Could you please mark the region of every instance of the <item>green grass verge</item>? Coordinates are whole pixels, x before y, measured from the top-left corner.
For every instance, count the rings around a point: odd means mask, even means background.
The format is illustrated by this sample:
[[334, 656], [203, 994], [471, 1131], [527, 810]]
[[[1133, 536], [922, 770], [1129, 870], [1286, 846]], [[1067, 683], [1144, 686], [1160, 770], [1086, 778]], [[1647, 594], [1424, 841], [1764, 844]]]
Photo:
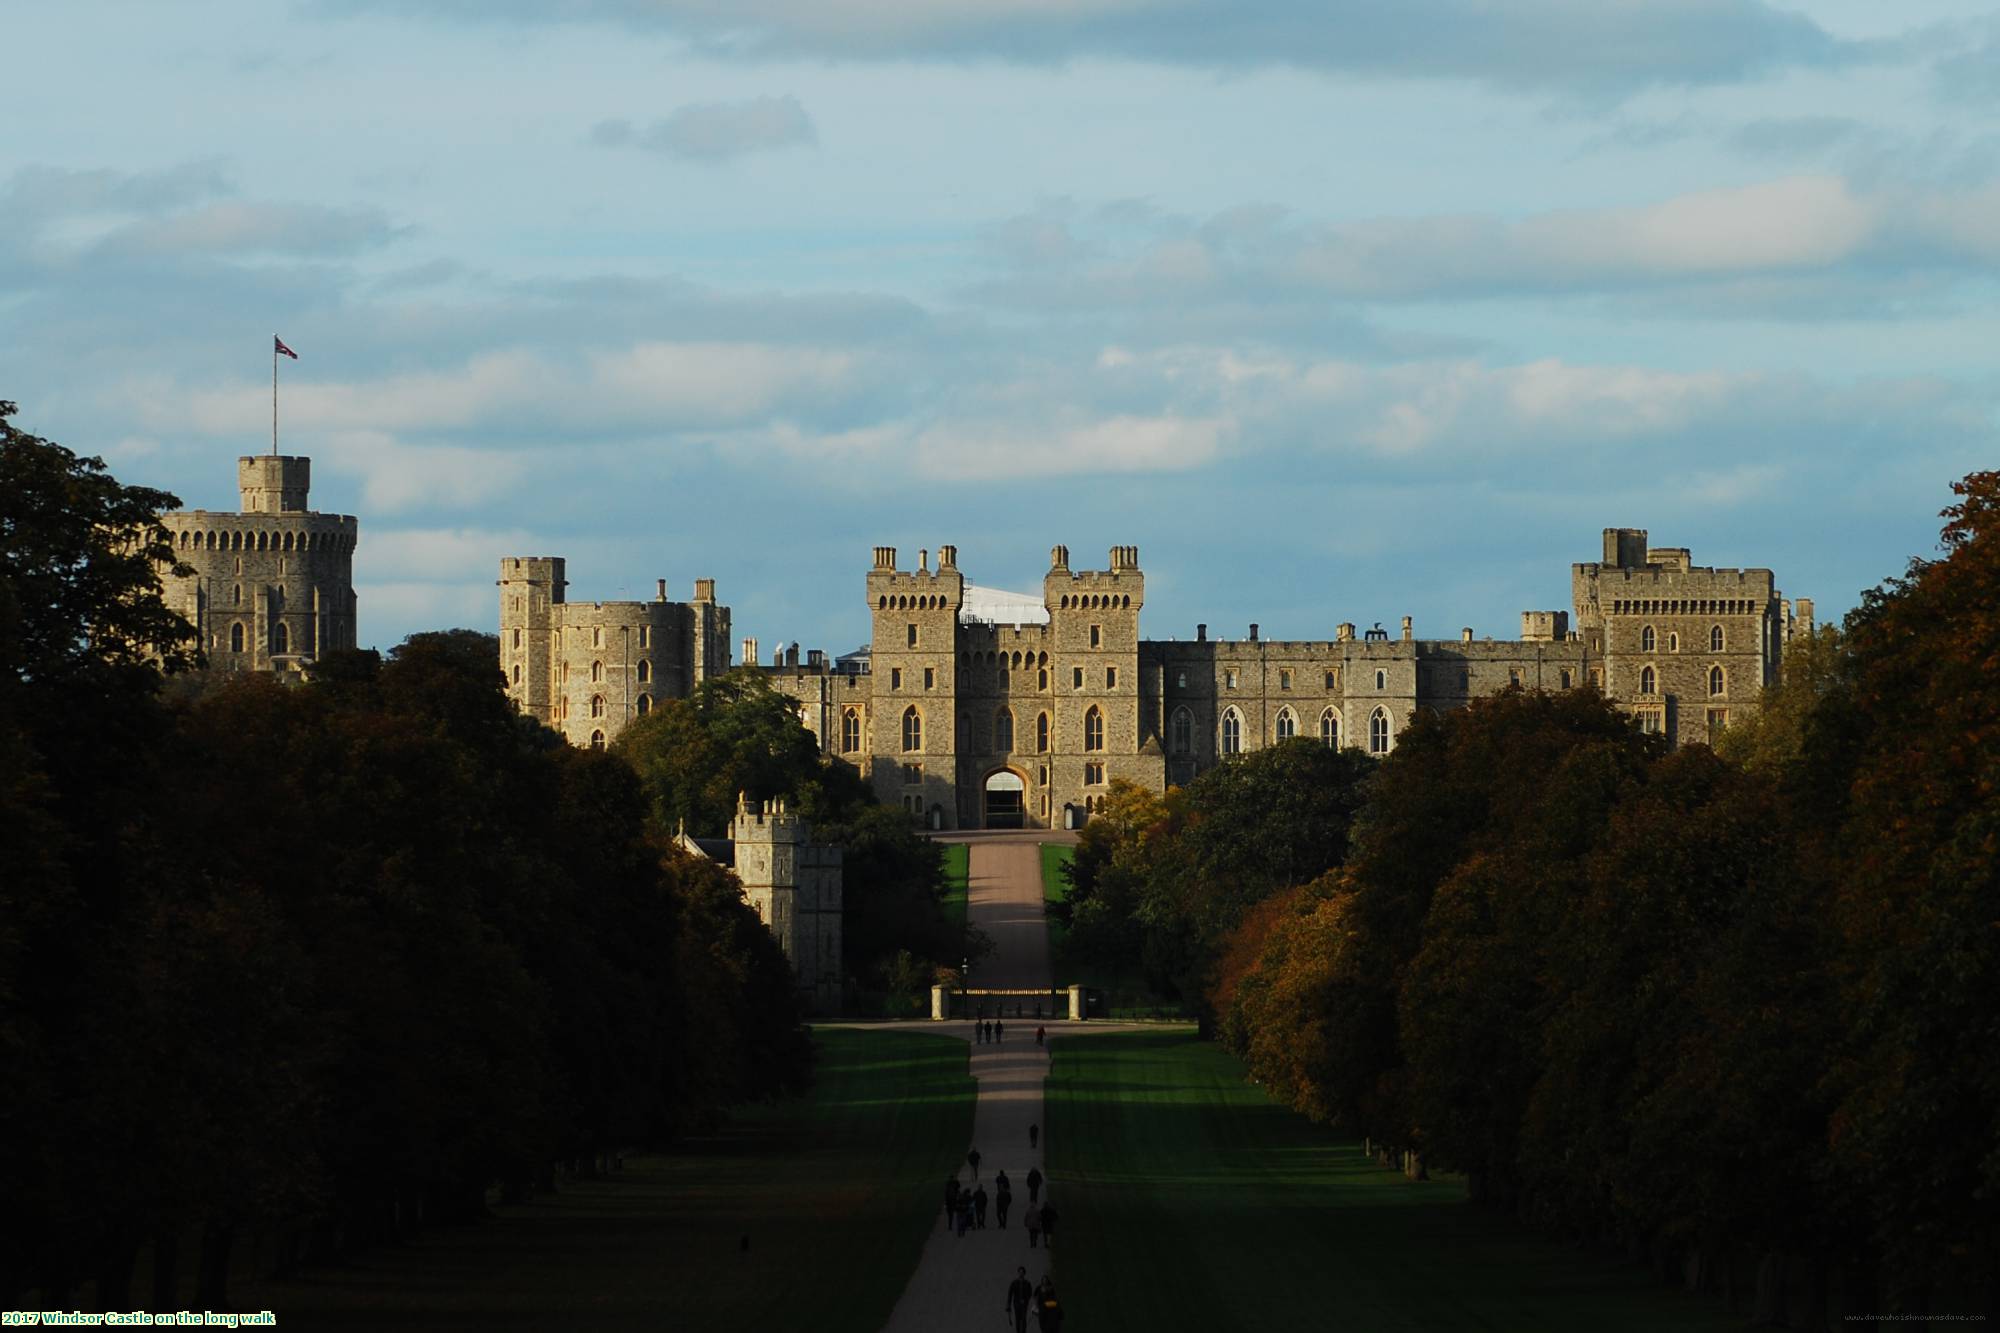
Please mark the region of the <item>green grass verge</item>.
[[1181, 1328], [1427, 1330], [1733, 1330], [1742, 1327], [1715, 1303], [1654, 1284], [1650, 1274], [1534, 1235], [1466, 1202], [1457, 1181], [1413, 1182], [1362, 1157], [1358, 1145], [1272, 1103], [1225, 1050], [1174, 1031], [1081, 1037], [1055, 1042], [1045, 1115], [1051, 1188], [1061, 1215], [1060, 1282], [1073, 1324], [1095, 1333]]
[[659, 1155], [628, 1158], [624, 1170], [600, 1180], [578, 1182], [475, 1226], [440, 1230], [399, 1249], [369, 1252], [348, 1266], [289, 1281], [234, 1284], [231, 1309], [272, 1309], [285, 1327], [455, 1329], [809, 1329], [875, 1333], [886, 1321], [934, 1225], [936, 1184], [954, 1168], [970, 1139], [974, 1093], [964, 1041], [925, 1034], [828, 1030], [815, 1033], [820, 1058], [817, 1085], [808, 1097], [745, 1111], [726, 1131]]
[[[1068, 886], [1062, 872], [1074, 860], [1075, 850], [1071, 845], [1044, 843], [1039, 846], [1043, 892], [1045, 907], [1063, 902], [1067, 894]], [[1052, 917], [1046, 917], [1052, 959], [1066, 940], [1067, 928]]]
[[969, 895], [969, 847], [963, 843], [951, 843], [943, 846], [946, 890], [942, 903], [946, 915], [961, 931], [966, 926]]

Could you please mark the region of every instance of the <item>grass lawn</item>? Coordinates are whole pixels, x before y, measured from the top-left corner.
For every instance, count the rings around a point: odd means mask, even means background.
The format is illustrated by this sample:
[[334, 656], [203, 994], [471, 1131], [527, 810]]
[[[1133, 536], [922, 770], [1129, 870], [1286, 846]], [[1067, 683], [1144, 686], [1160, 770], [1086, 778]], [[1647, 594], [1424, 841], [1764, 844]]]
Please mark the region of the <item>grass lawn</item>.
[[886, 1321], [935, 1222], [936, 1182], [952, 1170], [970, 1137], [974, 1094], [965, 1042], [926, 1034], [830, 1030], [818, 1032], [819, 1084], [809, 1097], [744, 1113], [726, 1131], [665, 1154], [627, 1159], [624, 1170], [602, 1180], [576, 1182], [552, 1196], [505, 1208], [484, 1224], [429, 1233], [405, 1248], [369, 1252], [350, 1265], [283, 1282], [235, 1282], [230, 1309], [275, 1311], [282, 1327], [426, 1329], [808, 1329], [875, 1333]]
[[963, 929], [967, 920], [969, 893], [969, 847], [963, 843], [950, 843], [943, 846], [946, 890], [942, 903], [947, 918]]
[[1358, 1145], [1270, 1102], [1226, 1052], [1186, 1031], [1080, 1037], [1055, 1042], [1045, 1115], [1051, 1189], [1061, 1215], [1059, 1279], [1073, 1324], [1092, 1333], [1170, 1329], [1529, 1330], [1740, 1330], [1719, 1304], [1656, 1285], [1649, 1274], [1537, 1236], [1466, 1203], [1456, 1181], [1412, 1182], [1363, 1158]]

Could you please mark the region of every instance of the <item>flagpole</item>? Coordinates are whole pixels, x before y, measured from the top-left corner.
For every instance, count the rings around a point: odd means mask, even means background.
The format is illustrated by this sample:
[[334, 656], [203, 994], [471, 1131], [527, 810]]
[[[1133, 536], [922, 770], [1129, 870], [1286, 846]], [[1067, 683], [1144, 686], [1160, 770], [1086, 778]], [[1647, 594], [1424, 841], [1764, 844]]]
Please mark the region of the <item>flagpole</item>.
[[276, 458], [278, 449], [278, 356], [275, 339], [272, 354], [272, 456]]

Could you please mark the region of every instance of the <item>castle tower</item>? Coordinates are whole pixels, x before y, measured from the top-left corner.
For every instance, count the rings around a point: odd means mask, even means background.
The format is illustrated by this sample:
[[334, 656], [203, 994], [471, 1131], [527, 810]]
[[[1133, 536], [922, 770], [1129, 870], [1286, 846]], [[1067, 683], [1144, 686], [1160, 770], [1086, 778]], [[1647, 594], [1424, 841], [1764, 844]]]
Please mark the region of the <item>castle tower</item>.
[[928, 569], [928, 552], [920, 552], [917, 571], [898, 572], [896, 547], [876, 547], [865, 590], [872, 617], [871, 645], [873, 691], [868, 752], [872, 757], [872, 780], [879, 800], [903, 806], [933, 827], [955, 827], [958, 822], [958, 621], [964, 595], [964, 580], [956, 566], [955, 547], [940, 547], [937, 570]]
[[510, 557], [502, 560], [498, 585], [500, 589], [501, 668], [507, 679], [508, 694], [520, 711], [547, 725], [554, 720], [554, 641], [555, 608], [565, 601], [566, 560], [556, 557]]
[[776, 938], [793, 967], [800, 993], [810, 1009], [822, 1012], [837, 1010], [841, 1001], [841, 916], [843, 903], [840, 849], [812, 844], [807, 823], [787, 810], [784, 801], [750, 803], [741, 793], [730, 828], [737, 875], [747, 899]]
[[1139, 661], [1139, 620], [1146, 594], [1136, 546], [1111, 546], [1108, 570], [1071, 571], [1066, 546], [1056, 546], [1044, 582], [1044, 600], [1049, 615], [1052, 700], [1051, 787], [1056, 803], [1091, 810], [1115, 776], [1157, 787], [1164, 786], [1164, 762], [1158, 734], [1157, 704], [1150, 710], [1142, 706]]
[[351, 516], [315, 513], [309, 509], [310, 461], [307, 457], [258, 455], [238, 458], [240, 511], [179, 511], [161, 516], [179, 562], [193, 568], [190, 574], [163, 577], [165, 600], [194, 626], [211, 670], [297, 672], [329, 653], [356, 647], [356, 603], [352, 580], [352, 558], [359, 522]]

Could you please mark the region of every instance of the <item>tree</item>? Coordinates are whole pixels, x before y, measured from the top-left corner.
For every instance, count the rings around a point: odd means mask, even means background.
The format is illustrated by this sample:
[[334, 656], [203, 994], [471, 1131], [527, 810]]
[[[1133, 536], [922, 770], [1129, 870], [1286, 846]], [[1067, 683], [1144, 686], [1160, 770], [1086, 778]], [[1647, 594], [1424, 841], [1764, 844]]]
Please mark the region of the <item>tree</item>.
[[684, 826], [690, 834], [722, 836], [732, 816], [739, 793], [754, 801], [801, 792], [820, 778], [820, 758], [814, 736], [800, 722], [796, 705], [752, 670], [740, 670], [703, 681], [689, 698], [665, 701], [623, 729], [613, 747], [638, 773], [648, 795], [654, 826], [670, 837]]

